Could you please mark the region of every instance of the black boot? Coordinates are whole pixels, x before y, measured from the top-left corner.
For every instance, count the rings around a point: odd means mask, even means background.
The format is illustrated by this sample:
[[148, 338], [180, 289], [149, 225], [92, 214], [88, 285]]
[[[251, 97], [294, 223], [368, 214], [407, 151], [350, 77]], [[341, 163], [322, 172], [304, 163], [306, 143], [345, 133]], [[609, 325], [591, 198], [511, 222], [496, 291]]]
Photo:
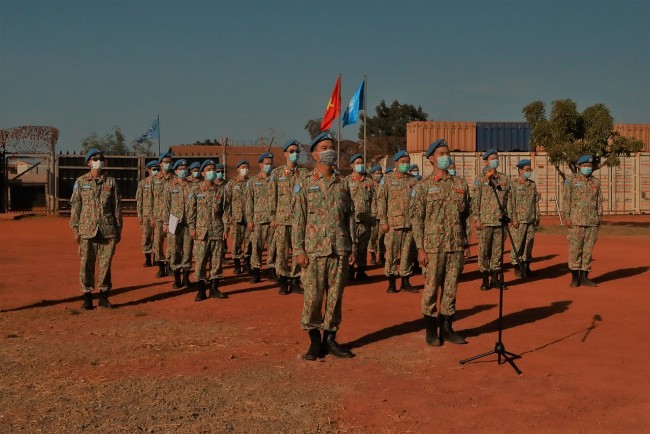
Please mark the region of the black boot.
[[160, 278], [164, 277], [166, 276], [165, 263], [162, 261], [158, 261], [158, 271], [155, 277]]
[[310, 345], [308, 351], [303, 355], [303, 359], [313, 361], [317, 359], [321, 351], [321, 337], [320, 330], [310, 329], [308, 333], [310, 338]]
[[300, 283], [300, 279], [299, 277], [295, 277], [291, 279], [290, 280], [290, 292], [297, 294], [304, 294], [304, 291]]
[[249, 283], [255, 284], [253, 283], [258, 283], [261, 281], [260, 276], [260, 269], [258, 268], [253, 268], [252, 271], [252, 276], [249, 280]]
[[[491, 274], [491, 281], [490, 286], [493, 288], [500, 288], [501, 286], [501, 278], [500, 271], [492, 271]], [[507, 288], [504, 282], [503, 287], [504, 289], [508, 289]]]
[[98, 306], [105, 308], [111, 309], [115, 306], [112, 305], [108, 299], [108, 291], [100, 291], [99, 293], [98, 302]]
[[453, 330], [452, 325], [453, 320], [452, 316], [440, 315], [441, 321], [442, 321], [441, 328], [441, 337], [443, 341], [452, 343], [457, 344], [466, 344], [467, 342], [464, 338]]
[[274, 282], [278, 282], [278, 276], [276, 273], [275, 268], [269, 268], [268, 270], [269, 280], [273, 281]]
[[180, 288], [182, 287], [181, 276], [181, 270], [179, 269], [173, 271], [174, 277], [174, 282], [172, 286], [174, 288]]
[[513, 264], [515, 277], [519, 278], [523, 277], [521, 269], [519, 264]]
[[145, 267], [151, 267], [152, 265], [151, 253], [146, 253], [145, 256], [145, 261], [143, 265]]
[[285, 276], [279, 276], [278, 281], [280, 289], [279, 290], [279, 294], [282, 295], [288, 295], [290, 292], [288, 285], [287, 277]]
[[326, 352], [335, 356], [339, 358], [351, 358], [355, 355], [349, 350], [344, 348], [337, 343], [335, 339], [336, 337], [336, 332], [332, 331], [324, 331], [323, 341], [325, 348]]
[[358, 268], [356, 273], [356, 277], [357, 281], [366, 281], [368, 280], [368, 276], [363, 268]]
[[166, 262], [165, 272], [165, 276], [167, 276], [173, 273], [173, 270], [171, 269], [170, 262]]
[[206, 284], [204, 280], [199, 280], [196, 282], [197, 292], [195, 299], [195, 302], [206, 300], [207, 298], [205, 291], [206, 291]]
[[233, 274], [238, 275], [238, 274], [242, 274], [241, 263], [240, 259], [239, 258], [235, 258], [234, 261], [234, 265]]
[[209, 298], [225, 299], [229, 296], [223, 293], [218, 289], [219, 279], [217, 278], [218, 279], [213, 279], [210, 281], [211, 283], [209, 294]]
[[581, 271], [580, 274], [580, 285], [582, 286], [593, 287], [597, 287], [597, 284], [589, 279], [588, 276], [588, 271]]
[[580, 285], [580, 274], [581, 274], [580, 270], [571, 270], [572, 278], [570, 285], [570, 287], [579, 287]]
[[387, 293], [395, 293], [397, 292], [396, 285], [396, 276], [394, 275], [390, 275], [389, 274], [388, 279], [389, 284], [387, 289]]
[[190, 270], [188, 269], [184, 269], [182, 272], [182, 287], [186, 287], [190, 288], [194, 285], [193, 284], [190, 280]]
[[401, 282], [400, 291], [404, 291], [413, 293], [417, 293], [420, 291], [415, 287], [413, 287], [410, 283], [409, 278], [407, 275], [406, 277], [402, 277]]
[[379, 257], [379, 261], [380, 261], [382, 265], [385, 265], [385, 255], [384, 253], [380, 253]]
[[348, 282], [351, 282], [355, 280], [355, 270], [354, 266], [349, 266], [348, 277]]
[[482, 283], [480, 289], [480, 290], [485, 291], [490, 290], [491, 288], [489, 278], [489, 273], [487, 272], [481, 272], [482, 278]]
[[244, 258], [243, 268], [245, 272], [246, 272], [250, 275], [253, 276], [253, 268], [251, 267], [250, 260], [250, 256]]
[[441, 346], [442, 342], [438, 336], [437, 329], [437, 318], [435, 317], [424, 315], [425, 329], [426, 333], [425, 336], [426, 343], [431, 346]]
[[370, 255], [370, 265], [375, 265], [377, 262], [376, 254], [375, 252], [371, 252]]
[[84, 301], [81, 307], [81, 309], [86, 310], [90, 310], [94, 309], [92, 298], [92, 293], [90, 292], [85, 292], [83, 295], [83, 299]]

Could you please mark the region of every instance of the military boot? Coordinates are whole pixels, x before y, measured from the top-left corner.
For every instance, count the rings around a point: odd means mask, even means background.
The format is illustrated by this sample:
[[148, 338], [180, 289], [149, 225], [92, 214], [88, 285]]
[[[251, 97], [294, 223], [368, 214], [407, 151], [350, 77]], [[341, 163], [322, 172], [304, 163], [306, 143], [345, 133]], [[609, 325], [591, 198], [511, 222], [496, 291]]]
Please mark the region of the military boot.
[[480, 289], [480, 290], [485, 291], [490, 290], [491, 288], [489, 278], [489, 273], [487, 272], [481, 272], [482, 278], [482, 283]]
[[241, 264], [241, 260], [239, 258], [235, 258], [234, 261], [234, 265], [233, 274], [238, 275], [238, 274], [242, 274]]
[[94, 307], [92, 299], [92, 293], [90, 292], [85, 292], [83, 295], [83, 299], [84, 301], [81, 307], [81, 309], [86, 310], [90, 310], [94, 309]]
[[303, 359], [313, 361], [317, 359], [321, 352], [321, 337], [320, 330], [314, 329], [310, 329], [308, 333], [310, 338], [310, 345], [308, 351], [303, 355]]
[[166, 262], [165, 265], [165, 276], [167, 276], [173, 273], [173, 270], [171, 268], [170, 262]]
[[179, 269], [173, 271], [174, 277], [174, 282], [172, 286], [174, 288], [180, 288], [182, 287], [181, 276], [181, 270]]
[[441, 346], [442, 343], [438, 335], [437, 330], [437, 319], [438, 318], [426, 315], [424, 316], [425, 328], [426, 333], [425, 336], [426, 343], [431, 346]]
[[572, 278], [570, 285], [570, 287], [579, 287], [580, 285], [580, 270], [571, 270]]
[[252, 276], [253, 274], [253, 269], [251, 266], [250, 260], [250, 256], [248, 256], [244, 258], [243, 268], [248, 274]]
[[519, 278], [523, 277], [521, 269], [519, 265], [520, 264], [513, 264], [515, 277]]
[[396, 285], [396, 276], [394, 275], [390, 275], [389, 274], [388, 279], [389, 284], [387, 289], [387, 293], [395, 293], [397, 292]]
[[252, 271], [252, 276], [249, 280], [248, 282], [252, 284], [257, 283], [258, 283], [261, 281], [260, 276], [260, 269], [258, 268], [253, 268]]
[[467, 342], [464, 338], [453, 330], [452, 325], [453, 320], [451, 316], [444, 315], [440, 315], [442, 323], [441, 326], [441, 337], [444, 342], [448, 342], [456, 344], [466, 344]]
[[339, 345], [335, 340], [336, 336], [336, 331], [324, 331], [323, 344], [327, 353], [339, 358], [351, 358], [355, 355], [349, 350]]
[[143, 265], [145, 267], [151, 267], [152, 265], [151, 253], [146, 253], [145, 256], [145, 261]]
[[385, 255], [384, 253], [380, 253], [379, 256], [379, 262], [383, 265], [385, 265]]
[[203, 280], [199, 280], [196, 282], [197, 292], [195, 299], [195, 302], [206, 300], [207, 298], [205, 291], [206, 291], [206, 282]]
[[593, 287], [597, 287], [597, 284], [589, 279], [588, 276], [588, 271], [581, 271], [580, 274], [580, 285], [582, 286]]
[[[500, 288], [502, 283], [501, 278], [500, 271], [492, 271], [491, 274], [491, 281], [490, 286], [493, 288]], [[503, 284], [503, 288], [507, 290], [507, 288], [504, 282]]]
[[221, 292], [218, 288], [219, 283], [219, 279], [218, 278], [210, 280], [211, 284], [209, 292], [209, 298], [225, 299], [228, 298], [228, 295]]
[[363, 268], [358, 268], [356, 273], [356, 277], [357, 281], [359, 281], [363, 282], [368, 280], [368, 276]]
[[110, 302], [108, 299], [108, 291], [100, 291], [99, 293], [98, 302], [98, 306], [105, 308], [111, 309], [115, 308], [114, 307]]
[[349, 266], [348, 277], [348, 282], [353, 282], [355, 279], [355, 270], [354, 266]]
[[375, 265], [377, 261], [376, 254], [375, 252], [371, 252], [370, 255], [370, 260], [369, 264], [371, 265]]
[[290, 290], [292, 293], [299, 294], [304, 294], [304, 291], [301, 285], [299, 277], [295, 277], [291, 279], [290, 280]]
[[158, 266], [159, 268], [157, 273], [155, 277], [160, 278], [164, 277], [166, 276], [165, 263], [162, 261], [158, 261]]
[[402, 277], [401, 282], [400, 291], [404, 291], [414, 293], [418, 293], [419, 291], [418, 289], [410, 284], [409, 278], [407, 275], [406, 277]]
[[274, 282], [278, 282], [278, 276], [276, 273], [275, 268], [268, 268], [269, 281], [270, 280]]
[[188, 269], [184, 269], [182, 273], [183, 280], [182, 281], [182, 287], [186, 287], [190, 288], [194, 285], [193, 284], [190, 280], [190, 270]]
[[279, 294], [282, 295], [288, 295], [290, 292], [288, 284], [288, 281], [286, 276], [279, 276], [278, 281], [280, 289], [279, 290]]

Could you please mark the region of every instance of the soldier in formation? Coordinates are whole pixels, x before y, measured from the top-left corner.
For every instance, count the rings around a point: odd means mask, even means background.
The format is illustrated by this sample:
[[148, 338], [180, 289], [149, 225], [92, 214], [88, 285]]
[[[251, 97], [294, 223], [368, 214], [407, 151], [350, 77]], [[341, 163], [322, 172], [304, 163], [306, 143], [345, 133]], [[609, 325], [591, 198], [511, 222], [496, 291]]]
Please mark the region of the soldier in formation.
[[151, 267], [153, 264], [152, 260], [153, 246], [153, 237], [154, 225], [152, 225], [153, 199], [152, 188], [152, 179], [157, 176], [160, 170], [157, 159], [146, 164], [148, 176], [139, 181], [136, 193], [136, 206], [137, 216], [141, 229], [141, 244], [143, 253], [145, 257], [144, 267]]
[[366, 174], [366, 168], [362, 154], [355, 154], [350, 158], [349, 162], [353, 169], [351, 174], [347, 178], [354, 205], [357, 247], [356, 257], [356, 276], [355, 273], [355, 264], [350, 265], [349, 276], [349, 280], [355, 280], [364, 281], [368, 279], [366, 272], [367, 266], [367, 261], [368, 247], [371, 237], [371, 232], [377, 217], [372, 217], [372, 212], [375, 207], [375, 184]]
[[153, 248], [154, 258], [159, 268], [156, 276], [158, 278], [167, 276], [168, 260], [168, 253], [165, 252], [165, 243], [166, 235], [163, 227], [165, 223], [164, 216], [165, 186], [173, 180], [172, 165], [172, 155], [171, 151], [160, 156], [158, 163], [161, 170], [152, 180], [153, 209], [152, 218], [152, 223], [154, 230], [154, 241]]
[[383, 175], [381, 166], [372, 166], [369, 171], [369, 175], [373, 182], [373, 199], [371, 212], [372, 222], [371, 232], [369, 245], [370, 259], [370, 265], [374, 265], [378, 262], [383, 264], [385, 248], [384, 243], [384, 234], [379, 232], [379, 223], [377, 207], [380, 185]]
[[237, 163], [236, 167], [238, 172], [237, 176], [227, 182], [229, 183], [227, 190], [230, 196], [231, 210], [231, 226], [230, 230], [233, 242], [232, 254], [234, 265], [233, 273], [237, 275], [243, 273], [242, 265], [247, 272], [252, 273], [250, 265], [250, 234], [248, 230], [245, 212], [246, 186], [249, 179], [249, 164], [248, 160], [242, 160]]
[[[517, 164], [518, 176], [512, 183], [512, 188], [508, 203], [508, 214], [511, 220], [511, 232], [514, 244], [511, 254], [511, 262], [514, 267], [515, 277], [525, 277], [531, 274], [530, 265], [536, 229], [540, 222], [539, 196], [537, 190], [535, 181], [530, 179], [532, 173], [531, 160], [522, 158]], [[520, 259], [522, 263], [518, 264]]]

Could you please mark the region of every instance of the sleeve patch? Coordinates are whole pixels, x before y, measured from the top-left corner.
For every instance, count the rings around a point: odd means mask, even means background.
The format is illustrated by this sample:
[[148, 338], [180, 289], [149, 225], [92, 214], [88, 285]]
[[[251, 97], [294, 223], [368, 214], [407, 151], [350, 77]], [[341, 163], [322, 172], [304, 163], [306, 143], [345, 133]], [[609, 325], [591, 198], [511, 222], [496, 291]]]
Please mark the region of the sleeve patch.
[[77, 190], [79, 188], [79, 184], [77, 180], [74, 185], [73, 190]]
[[298, 193], [300, 190], [300, 185], [296, 183], [294, 186], [294, 190], [293, 188], [294, 193]]

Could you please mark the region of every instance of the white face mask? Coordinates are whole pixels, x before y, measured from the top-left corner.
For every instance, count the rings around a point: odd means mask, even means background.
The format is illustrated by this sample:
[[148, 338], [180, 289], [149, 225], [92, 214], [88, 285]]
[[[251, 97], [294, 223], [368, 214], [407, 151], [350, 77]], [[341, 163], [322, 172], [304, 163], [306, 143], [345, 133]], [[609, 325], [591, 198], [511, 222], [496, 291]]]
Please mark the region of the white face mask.
[[240, 176], [244, 177], [248, 175], [249, 171], [249, 169], [247, 168], [240, 168], [239, 171]]
[[103, 161], [99, 160], [96, 161], [94, 160], [92, 161], [91, 162], [91, 166], [93, 170], [101, 170], [103, 167]]

